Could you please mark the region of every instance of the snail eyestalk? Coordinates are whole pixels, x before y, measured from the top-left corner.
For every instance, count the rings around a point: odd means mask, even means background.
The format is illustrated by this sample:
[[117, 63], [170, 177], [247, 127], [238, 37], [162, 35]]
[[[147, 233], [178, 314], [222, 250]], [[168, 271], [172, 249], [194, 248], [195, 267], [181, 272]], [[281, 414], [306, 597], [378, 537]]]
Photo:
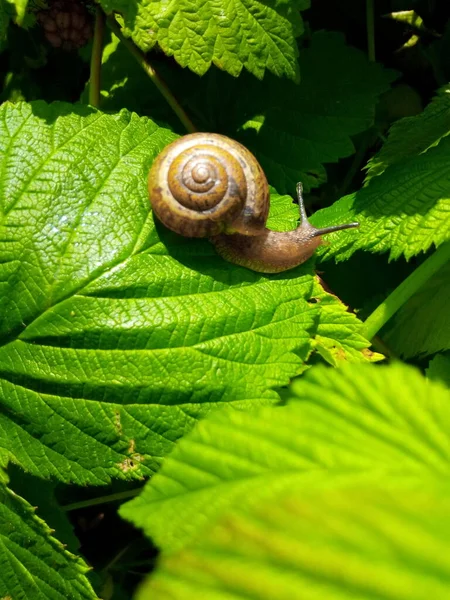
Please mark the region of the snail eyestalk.
[[301, 220], [300, 227], [311, 227], [311, 237], [315, 237], [325, 235], [329, 233], [347, 229], [357, 228], [361, 225], [357, 222], [354, 222], [346, 224], [341, 224], [327, 227], [323, 228], [316, 228], [310, 224], [306, 212], [303, 196], [303, 186], [301, 182], [298, 182], [296, 188], [300, 214]]

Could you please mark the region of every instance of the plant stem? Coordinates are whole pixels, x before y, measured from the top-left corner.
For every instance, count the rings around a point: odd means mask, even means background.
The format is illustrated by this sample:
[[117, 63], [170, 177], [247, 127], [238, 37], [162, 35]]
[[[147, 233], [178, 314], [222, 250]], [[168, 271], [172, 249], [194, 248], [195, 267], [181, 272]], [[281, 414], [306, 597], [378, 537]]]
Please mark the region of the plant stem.
[[96, 13], [93, 42], [90, 65], [89, 98], [89, 105], [99, 108], [100, 104], [101, 70], [103, 45], [105, 22], [105, 15], [99, 6], [97, 6]]
[[115, 501], [124, 500], [137, 496], [141, 492], [143, 488], [142, 487], [129, 490], [95, 498], [66, 505], [61, 507], [63, 511], [67, 512], [97, 505]]
[[197, 131], [197, 129], [165, 83], [154, 69], [148, 62], [143, 52], [129, 39], [123, 35], [117, 22], [113, 16], [107, 16], [107, 23], [112, 31], [127, 48], [163, 96], [169, 105], [178, 117], [188, 132], [193, 133]]
[[384, 325], [397, 311], [415, 293], [444, 265], [450, 260], [450, 242], [443, 244], [411, 274], [387, 297], [383, 303], [379, 305], [365, 321], [362, 333], [367, 339], [371, 340]]
[[371, 62], [375, 62], [375, 37], [374, 14], [374, 4], [373, 0], [366, 0], [366, 21], [367, 29], [368, 51], [368, 57]]
[[100, 573], [105, 574], [107, 574], [110, 569], [122, 558], [124, 554], [128, 551], [132, 544], [128, 543], [125, 547], [121, 548], [111, 560], [101, 569]]

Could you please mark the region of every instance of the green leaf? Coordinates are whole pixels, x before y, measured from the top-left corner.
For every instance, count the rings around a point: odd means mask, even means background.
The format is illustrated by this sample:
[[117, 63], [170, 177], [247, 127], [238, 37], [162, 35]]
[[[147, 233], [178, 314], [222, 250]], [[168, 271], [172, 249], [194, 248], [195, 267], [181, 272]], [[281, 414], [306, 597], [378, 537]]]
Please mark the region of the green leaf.
[[390, 130], [388, 139], [380, 151], [368, 162], [366, 183], [373, 177], [381, 174], [391, 165], [407, 161], [424, 153], [437, 144], [450, 133], [450, 84], [440, 89], [432, 102], [418, 116], [405, 118], [396, 122]]
[[[383, 356], [368, 349], [367, 339], [361, 334], [362, 324], [354, 314], [348, 311], [348, 307], [344, 305], [338, 297], [324, 291], [320, 277], [315, 275], [311, 296], [308, 300], [309, 304], [318, 304], [318, 317], [315, 323], [314, 332], [314, 350], [331, 365], [337, 366], [344, 361], [353, 362], [373, 362], [383, 359]], [[298, 204], [293, 203], [290, 196], [280, 196], [272, 188], [271, 195], [270, 213], [267, 223], [268, 228], [280, 231], [286, 231], [294, 229], [298, 225], [299, 215]]]
[[382, 330], [380, 336], [393, 351], [403, 358], [409, 358], [419, 355], [423, 356], [450, 349], [450, 264], [446, 264], [420, 288], [418, 292], [414, 294], [388, 322]]
[[11, 20], [20, 26], [24, 24], [24, 19], [26, 15], [26, 9], [28, 4], [28, 0], [0, 0], [0, 51], [2, 50], [7, 38], [8, 25]]
[[330, 240], [336, 239], [331, 245], [320, 252], [322, 261], [334, 256], [337, 261], [348, 259], [358, 248], [378, 253], [388, 251], [390, 260], [404, 256], [408, 259], [450, 239], [450, 175], [448, 167], [450, 155], [450, 87], [446, 86], [440, 90], [437, 96], [419, 116], [399, 120], [391, 129], [388, 140], [380, 151], [368, 164], [368, 173], [365, 186], [355, 194], [343, 198], [331, 207], [317, 212], [312, 221], [316, 226], [356, 220], [362, 224], [358, 234], [342, 232], [337, 236], [329, 236]]
[[320, 283], [320, 278], [316, 276], [312, 297], [308, 302], [317, 301], [320, 307], [319, 319], [314, 340], [316, 352], [321, 355], [323, 359], [333, 366], [338, 366], [344, 362], [361, 362], [365, 360], [372, 362], [383, 360], [385, 356], [368, 349], [366, 339], [362, 334], [362, 329], [359, 325], [359, 321], [355, 314], [349, 311], [347, 306], [335, 296], [324, 291]]
[[5, 0], [0, 0], [0, 51], [2, 51], [6, 40], [7, 36], [8, 25], [11, 17], [11, 13], [9, 3]]
[[261, 83], [254, 81], [245, 86], [240, 97], [241, 116], [245, 116], [245, 121], [236, 123], [240, 130], [239, 139], [254, 152], [261, 163], [270, 182], [281, 192], [293, 192], [297, 182], [301, 181], [306, 191], [326, 181], [326, 174], [323, 164], [335, 162], [354, 153], [355, 149], [351, 137], [369, 128], [374, 122], [375, 106], [380, 95], [387, 90], [395, 74], [369, 61], [364, 53], [347, 45], [341, 33], [319, 32], [312, 36], [309, 46], [301, 51], [299, 59], [302, 79], [298, 86], [286, 81], [276, 82], [270, 77]]
[[28, 2], [28, 0], [0, 0], [0, 50], [2, 42], [4, 42], [6, 38], [8, 25], [11, 18], [17, 25], [22, 25]]
[[[183, 126], [164, 98], [126, 46], [110, 31], [110, 40], [104, 46], [102, 58], [101, 95], [101, 107], [104, 112], [118, 112], [124, 108], [143, 116], [148, 116], [161, 124], [167, 124], [171, 130], [183, 135], [185, 131]], [[168, 85], [178, 101], [182, 103], [184, 108], [185, 100], [192, 88], [192, 79], [199, 79], [191, 72], [185, 69], [179, 68], [172, 64], [168, 65], [164, 55], [155, 53], [151, 60], [152, 65], [159, 75]], [[89, 104], [89, 81], [80, 97], [82, 103]]]
[[291, 490], [274, 498], [272, 502], [266, 502], [223, 519], [209, 534], [187, 549], [173, 556], [163, 557], [156, 571], [146, 582], [137, 595], [137, 600], [188, 600], [192, 598], [207, 598], [211, 600], [240, 600], [251, 598], [262, 600], [378, 600], [445, 600], [448, 596], [448, 583], [450, 579], [450, 559], [448, 550], [450, 543], [450, 514], [449, 485], [403, 486], [394, 483], [387, 489], [376, 482], [369, 486], [356, 486], [334, 490]]
[[[343, 36], [335, 33], [321, 32], [314, 34], [308, 47], [300, 51], [301, 81], [298, 85], [267, 74], [262, 82], [244, 73], [237, 79], [213, 68], [204, 77], [199, 77], [186, 70], [169, 65], [156, 54], [152, 59], [152, 63], [200, 130], [220, 132], [238, 140], [251, 149], [263, 166], [271, 184], [280, 192], [294, 194], [296, 183], [302, 181], [306, 190], [319, 185], [326, 180], [325, 163], [334, 162], [353, 153], [354, 147], [351, 137], [373, 125], [375, 106], [380, 95], [387, 90], [394, 76], [392, 72], [368, 61], [365, 54], [345, 44]], [[179, 132], [179, 124], [167, 110], [167, 105], [155, 87], [123, 46], [113, 41], [104, 50], [102, 75], [104, 110], [117, 110], [124, 107], [169, 123]]]
[[[247, 75], [236, 79], [213, 69], [201, 79], [181, 69], [171, 69], [155, 55], [156, 67], [201, 128], [218, 131], [239, 138], [244, 144], [248, 144], [264, 164], [272, 182], [277, 189], [293, 192], [297, 181], [302, 180], [306, 187], [318, 185], [317, 172], [322, 180], [326, 176], [321, 163], [334, 161], [355, 152], [350, 136], [366, 129], [373, 123], [374, 107], [379, 95], [389, 88], [393, 73], [368, 62], [365, 54], [346, 45], [340, 34], [320, 32], [312, 35], [310, 47], [301, 50], [302, 82], [298, 85], [285, 81], [279, 81], [268, 74], [262, 83]], [[117, 109], [123, 105], [142, 114], [160, 114], [164, 107], [158, 103], [159, 96], [144, 74], [131, 60], [120, 44], [112, 42], [105, 50], [104, 95], [107, 109]], [[146, 95], [135, 93], [138, 89], [147, 88]], [[349, 71], [353, 72], [351, 84]]]
[[302, 492], [324, 486], [331, 488], [339, 483], [351, 485], [364, 481], [433, 476], [447, 477], [450, 470], [450, 441], [448, 423], [450, 419], [450, 394], [442, 386], [429, 383], [416, 369], [400, 364], [376, 368], [372, 365], [345, 365], [340, 370], [320, 366], [312, 368], [292, 385], [293, 398], [286, 406], [265, 408], [255, 413], [216, 413], [198, 424], [194, 431], [183, 438], [155, 476], [146, 486], [140, 496], [122, 507], [121, 514], [143, 530], [165, 551], [177, 550], [201, 536], [218, 518], [237, 507], [242, 507], [264, 499], [275, 505], [274, 495], [288, 493], [294, 486]]
[[320, 260], [326, 260], [333, 257], [338, 261], [346, 260], [355, 252], [360, 249], [376, 253], [389, 252], [389, 261], [403, 256], [407, 259], [429, 249], [433, 246], [438, 246], [450, 239], [450, 138], [445, 136], [437, 146], [430, 149], [425, 153], [389, 166], [381, 175], [372, 178], [368, 184], [356, 193], [342, 198], [330, 207], [316, 212], [310, 220], [317, 227], [355, 221], [361, 222], [359, 230], [344, 231], [326, 236], [331, 245], [321, 247], [319, 251]]
[[277, 231], [289, 231], [295, 229], [299, 223], [299, 208], [298, 204], [294, 203], [291, 196], [278, 194], [274, 188], [271, 188], [270, 203], [270, 210], [269, 217], [266, 224], [268, 228]]
[[28, 4], [28, 0], [6, 0], [14, 7], [16, 16], [14, 20], [18, 25], [22, 25], [26, 13], [26, 9]]
[[125, 26], [124, 30], [143, 51], [148, 51], [157, 44], [166, 55], [173, 56], [182, 67], [187, 67], [199, 75], [204, 74], [212, 64], [237, 77], [244, 68], [257, 77], [262, 78], [267, 69], [279, 77], [284, 76], [297, 80], [299, 76], [297, 57], [298, 52], [295, 39], [304, 31], [299, 11], [309, 8], [309, 0], [296, 0], [292, 2], [272, 0], [263, 3], [252, 0], [235, 0], [231, 2], [207, 0], [167, 2], [152, 2], [130, 3], [124, 0], [102, 0], [101, 4], [107, 12], [117, 11], [121, 14]]
[[427, 378], [433, 381], [445, 383], [443, 384], [450, 388], [450, 353], [445, 353], [436, 355], [430, 362], [428, 367], [426, 371]]
[[1, 483], [0, 488], [0, 533], [2, 540], [0, 548], [0, 594], [1, 598], [44, 600], [66, 600], [93, 599], [97, 598], [86, 576], [88, 568], [83, 561], [65, 550], [62, 544], [52, 536], [52, 532], [44, 522], [36, 516], [33, 508], [25, 501]]
[[[315, 291], [312, 260], [296, 270], [269, 277], [224, 262], [208, 241], [184, 238], [155, 225], [149, 208], [146, 179], [153, 157], [175, 136], [147, 119], [124, 111], [116, 115], [106, 115], [83, 106], [36, 103], [4, 104], [0, 110], [0, 302], [3, 308], [0, 329], [0, 455], [38, 476], [101, 485], [113, 478], [132, 479], [153, 474], [176, 441], [212, 408], [246, 407], [279, 402], [278, 389], [304, 370], [320, 317], [321, 305], [307, 302]], [[281, 227], [293, 219], [293, 202], [275, 197], [271, 218]], [[361, 331], [361, 323], [354, 319], [354, 332]], [[365, 360], [364, 354], [355, 355], [348, 360]]]
[[7, 470], [7, 474], [9, 477], [9, 483], [8, 487], [12, 490], [31, 506], [36, 507], [38, 517], [44, 521], [54, 532], [55, 537], [72, 553], [79, 553], [80, 543], [73, 530], [73, 526], [69, 519], [68, 512], [63, 509], [55, 496], [56, 482], [47, 480], [32, 476], [19, 467], [17, 467], [10, 463]]
[[434, 41], [431, 44], [424, 46], [424, 53], [429, 61], [434, 73], [435, 81], [446, 82], [450, 80], [450, 20], [448, 20], [444, 28], [439, 28], [441, 35]]

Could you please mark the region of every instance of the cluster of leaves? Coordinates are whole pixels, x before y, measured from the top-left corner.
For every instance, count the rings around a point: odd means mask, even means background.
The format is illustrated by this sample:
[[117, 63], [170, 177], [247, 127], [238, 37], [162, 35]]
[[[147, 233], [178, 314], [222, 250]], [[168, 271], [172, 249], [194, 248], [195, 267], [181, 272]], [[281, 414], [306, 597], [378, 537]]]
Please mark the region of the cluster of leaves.
[[[450, 14], [439, 6], [427, 12], [425, 2], [390, 1], [392, 13], [390, 22], [372, 14], [379, 27], [396, 24], [384, 44], [375, 44], [384, 60], [376, 63], [355, 34], [367, 20], [359, 0], [342, 0], [338, 19], [334, 0], [236, 0], [158, 2], [105, 0], [86, 8], [97, 17], [96, 36], [89, 46], [72, 53], [49, 47], [38, 14], [70, 3], [0, 0], [0, 73], [3, 79], [0, 110], [0, 523], [0, 598], [26, 599], [225, 598], [446, 599], [450, 569], [450, 511], [445, 474], [450, 467], [450, 309], [448, 304], [450, 252], [450, 67], [448, 57]], [[145, 176], [158, 153], [184, 131], [178, 115], [188, 115], [199, 130], [216, 131], [238, 139], [256, 154], [272, 187], [268, 227], [282, 231], [296, 227], [299, 209], [291, 200], [297, 181], [302, 181], [315, 226], [359, 220], [360, 230], [332, 234], [313, 259], [291, 271], [268, 276], [223, 262], [207, 240], [190, 240], [167, 231], [152, 218]], [[167, 102], [149, 77], [149, 63], [176, 100]], [[88, 72], [101, 66], [101, 83]], [[88, 104], [98, 94], [101, 107]]]

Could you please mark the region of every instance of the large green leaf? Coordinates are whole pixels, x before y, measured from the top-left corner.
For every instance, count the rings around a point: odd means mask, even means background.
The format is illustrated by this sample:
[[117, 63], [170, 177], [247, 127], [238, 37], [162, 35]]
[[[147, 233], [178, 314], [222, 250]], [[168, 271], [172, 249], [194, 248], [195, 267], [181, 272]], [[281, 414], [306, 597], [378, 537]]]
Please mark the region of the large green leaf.
[[[313, 346], [322, 304], [308, 302], [314, 291], [312, 261], [289, 273], [269, 277], [230, 265], [218, 257], [209, 241], [191, 240], [171, 233], [154, 224], [147, 196], [146, 175], [153, 158], [174, 135], [147, 119], [125, 111], [117, 115], [106, 115], [83, 106], [34, 104], [3, 105], [0, 115], [0, 198], [1, 220], [0, 251], [0, 405], [0, 453], [3, 461], [12, 460], [36, 475], [81, 483], [105, 484], [112, 476], [130, 479], [153, 473], [176, 440], [213, 407], [247, 406], [279, 402], [278, 388], [302, 371]], [[345, 360], [366, 360], [361, 351], [360, 321], [352, 321], [354, 337], [346, 329]], [[274, 225], [292, 222], [292, 202], [278, 198], [281, 214], [273, 213]]]
[[358, 250], [363, 249], [374, 253], [389, 252], [389, 260], [403, 256], [408, 259], [435, 246], [436, 247], [450, 239], [450, 137], [444, 137], [437, 146], [430, 148], [426, 153], [411, 157], [386, 168], [382, 174], [372, 178], [368, 184], [356, 193], [342, 198], [331, 207], [316, 212], [310, 221], [317, 226], [357, 221], [361, 224], [359, 231], [341, 232], [327, 236], [330, 244], [321, 248], [320, 255], [321, 261], [333, 257], [338, 261], [345, 260]]
[[52, 532], [48, 527], [35, 513], [34, 509], [25, 501], [1, 483], [0, 488], [0, 596], [4, 599], [10, 598], [16, 600], [67, 600], [84, 600], [97, 598], [86, 576], [88, 568], [81, 559], [77, 558], [67, 551], [61, 543], [52, 536]]
[[122, 507], [122, 515], [144, 530], [165, 551], [176, 550], [198, 538], [223, 514], [264, 498], [273, 503], [295, 486], [301, 492], [316, 488], [358, 484], [362, 481], [395, 481], [399, 478], [448, 477], [450, 470], [450, 394], [440, 385], [430, 383], [411, 367], [396, 365], [376, 368], [372, 365], [346, 366], [338, 370], [319, 366], [311, 369], [293, 384], [293, 398], [286, 406], [261, 409], [258, 413], [215, 413], [199, 424], [193, 432], [183, 438], [155, 476], [146, 486], [140, 496]]
[[107, 12], [116, 11], [122, 14], [125, 33], [131, 36], [135, 43], [146, 52], [156, 44], [168, 55], [173, 56], [181, 66], [188, 67], [201, 76], [213, 64], [235, 76], [244, 68], [260, 79], [267, 69], [279, 76], [298, 79], [297, 47], [295, 38], [304, 30], [299, 11], [309, 8], [309, 0], [268, 0], [263, 3], [256, 0], [234, 0], [230, 3], [223, 0], [180, 0], [168, 2], [142, 2], [122, 0], [100, 0]]
[[334, 490], [291, 490], [266, 502], [223, 519], [210, 533], [191, 547], [173, 556], [163, 557], [156, 571], [147, 581], [137, 595], [137, 600], [189, 600], [193, 598], [207, 598], [211, 600], [245, 600], [251, 598], [262, 600], [400, 600], [447, 600], [450, 577], [450, 505], [448, 485], [403, 485], [392, 482], [388, 489], [377, 483]]

